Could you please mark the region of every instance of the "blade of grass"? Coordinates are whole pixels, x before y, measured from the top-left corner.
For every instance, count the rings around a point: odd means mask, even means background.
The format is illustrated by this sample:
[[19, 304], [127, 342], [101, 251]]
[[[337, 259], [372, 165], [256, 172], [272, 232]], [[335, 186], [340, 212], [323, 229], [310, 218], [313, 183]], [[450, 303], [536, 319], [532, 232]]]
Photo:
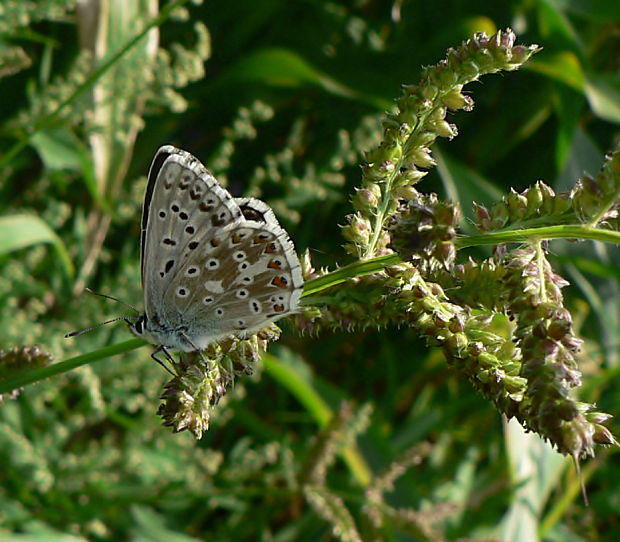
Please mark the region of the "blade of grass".
[[[311, 384], [291, 366], [285, 364], [269, 354], [264, 354], [263, 361], [266, 372], [293, 395], [307, 410], [313, 417], [321, 428], [327, 426], [334, 414], [332, 410]], [[343, 450], [343, 458], [351, 472], [362, 487], [367, 487], [372, 479], [372, 475], [366, 462], [356, 447], [350, 446]]]
[[13, 390], [74, 369], [78, 367], [130, 351], [147, 344], [143, 339], [135, 338], [119, 344], [108, 346], [86, 354], [81, 355], [41, 368], [33, 370], [5, 380], [0, 382], [0, 394], [8, 393]]

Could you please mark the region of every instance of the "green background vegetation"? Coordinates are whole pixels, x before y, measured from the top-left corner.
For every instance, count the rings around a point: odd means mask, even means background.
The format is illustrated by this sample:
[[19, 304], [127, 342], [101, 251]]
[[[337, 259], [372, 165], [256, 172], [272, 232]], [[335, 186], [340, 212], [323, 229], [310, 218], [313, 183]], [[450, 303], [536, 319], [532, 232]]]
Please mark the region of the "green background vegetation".
[[[269, 202], [301, 252], [309, 248], [315, 267], [347, 264], [338, 227], [351, 210], [349, 198], [360, 179], [359, 163], [381, 137], [380, 120], [404, 84], [416, 84], [423, 65], [434, 64], [475, 32], [512, 27], [523, 44], [537, 43], [544, 48], [519, 72], [486, 77], [466, 89], [477, 103], [473, 112], [453, 115], [460, 136], [433, 148], [439, 164], [418, 187], [460, 202], [465, 216], [472, 216], [472, 201], [490, 204], [511, 188], [522, 190], [540, 178], [559, 191], [569, 189], [581, 174], [597, 174], [605, 152], [617, 144], [620, 120], [620, 6], [616, 0], [583, 1], [435, 2], [209, 1], [160, 18], [157, 68], [150, 68], [148, 43], [139, 42], [102, 77], [92, 79], [104, 101], [93, 107], [92, 86], [84, 87], [92, 61], [82, 52], [93, 33], [68, 1], [27, 3], [3, 0], [0, 22], [0, 349], [38, 344], [58, 361], [128, 339], [125, 326], [107, 327], [70, 341], [63, 334], [122, 313], [122, 307], [80, 293], [85, 285], [142, 307], [139, 271], [139, 215], [149, 162], [159, 145], [172, 143], [197, 155], [235, 195], [251, 195]], [[484, 536], [512, 540], [614, 540], [619, 538], [620, 471], [614, 450], [600, 450], [596, 458], [582, 465], [591, 506], [584, 506], [573, 464], [534, 437], [503, 421], [493, 408], [445, 365], [444, 359], [407, 329], [364, 329], [303, 336], [283, 321], [283, 336], [251, 377], [240, 379], [220, 404], [202, 441], [164, 429], [156, 412], [166, 375], [143, 348], [109, 358], [27, 388], [18, 399], [0, 404], [0, 539], [5, 540], [329, 540], [335, 537], [355, 541], [352, 520], [363, 537], [369, 516], [366, 483], [396, 461], [409, 466], [384, 498], [390, 510], [411, 509], [387, 521], [381, 535], [384, 540], [434, 540]], [[579, 367], [584, 374], [582, 398], [617, 416], [620, 409], [618, 255], [616, 246], [558, 241], [550, 244], [551, 260], [572, 285], [564, 291], [579, 335], [586, 340]], [[108, 48], [113, 55], [150, 20], [147, 1], [134, 3], [136, 13], [116, 11], [121, 3], [111, 1]], [[313, 492], [303, 488], [305, 472], [319, 461], [328, 469], [325, 485]], [[343, 400], [342, 427], [321, 432]], [[326, 518], [325, 509], [341, 512], [331, 523]]]

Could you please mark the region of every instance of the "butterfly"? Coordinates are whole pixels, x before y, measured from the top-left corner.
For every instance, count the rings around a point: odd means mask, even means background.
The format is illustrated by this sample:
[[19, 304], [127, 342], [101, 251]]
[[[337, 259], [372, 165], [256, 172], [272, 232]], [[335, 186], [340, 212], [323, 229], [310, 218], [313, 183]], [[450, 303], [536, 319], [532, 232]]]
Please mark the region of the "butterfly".
[[254, 198], [234, 198], [192, 154], [166, 144], [157, 151], [150, 167], [141, 220], [141, 272], [145, 310], [135, 319], [124, 318], [133, 334], [157, 346], [155, 353], [172, 351], [199, 352], [210, 344], [231, 336], [246, 338], [272, 322], [298, 311], [303, 285], [301, 267], [292, 242], [267, 204]]

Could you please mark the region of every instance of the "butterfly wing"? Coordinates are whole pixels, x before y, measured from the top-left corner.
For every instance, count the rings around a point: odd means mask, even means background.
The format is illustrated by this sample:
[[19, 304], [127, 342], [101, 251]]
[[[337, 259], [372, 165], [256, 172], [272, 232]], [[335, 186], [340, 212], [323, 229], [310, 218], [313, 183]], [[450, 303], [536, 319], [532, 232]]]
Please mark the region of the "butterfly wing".
[[300, 266], [289, 239], [281, 228], [253, 221], [242, 220], [218, 231], [213, 231], [203, 239], [203, 250], [194, 257], [186, 259], [178, 271], [178, 280], [174, 281], [175, 288], [169, 288], [164, 297], [165, 304], [173, 305], [182, 313], [188, 336], [197, 347], [203, 348], [209, 343], [233, 334], [246, 336], [260, 329], [269, 323], [297, 310], [303, 284]]
[[151, 167], [143, 214], [142, 251], [142, 272], [147, 318], [161, 329], [182, 328], [194, 347], [203, 348], [212, 342], [232, 334], [248, 335], [287, 314], [297, 311], [303, 285], [300, 265], [292, 243], [267, 204], [252, 198], [233, 198], [193, 156], [168, 145], [158, 151]]
[[181, 324], [182, 319], [177, 307], [171, 306], [164, 301], [165, 294], [173, 283], [184, 260], [191, 257], [202, 237], [242, 217], [239, 207], [227, 191], [221, 187], [207, 169], [191, 154], [171, 146], [159, 148], [150, 167], [142, 217], [141, 256], [142, 281], [145, 300], [145, 311], [149, 320], [162, 326], [175, 327]]

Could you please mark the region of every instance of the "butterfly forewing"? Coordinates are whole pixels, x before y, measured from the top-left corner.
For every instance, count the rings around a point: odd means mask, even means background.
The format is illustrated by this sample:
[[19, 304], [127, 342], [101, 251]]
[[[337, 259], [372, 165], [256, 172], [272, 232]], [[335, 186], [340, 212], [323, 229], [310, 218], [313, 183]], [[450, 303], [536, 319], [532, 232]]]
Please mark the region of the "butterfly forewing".
[[142, 254], [142, 276], [147, 318], [167, 322], [172, 328], [179, 323], [180, 316], [175, 309], [164, 303], [164, 294], [177, 274], [177, 270], [184, 260], [191, 258], [201, 238], [211, 231], [219, 229], [241, 217], [241, 211], [228, 192], [222, 188], [201, 163], [188, 153], [168, 146], [159, 149], [151, 168], [143, 212]]

